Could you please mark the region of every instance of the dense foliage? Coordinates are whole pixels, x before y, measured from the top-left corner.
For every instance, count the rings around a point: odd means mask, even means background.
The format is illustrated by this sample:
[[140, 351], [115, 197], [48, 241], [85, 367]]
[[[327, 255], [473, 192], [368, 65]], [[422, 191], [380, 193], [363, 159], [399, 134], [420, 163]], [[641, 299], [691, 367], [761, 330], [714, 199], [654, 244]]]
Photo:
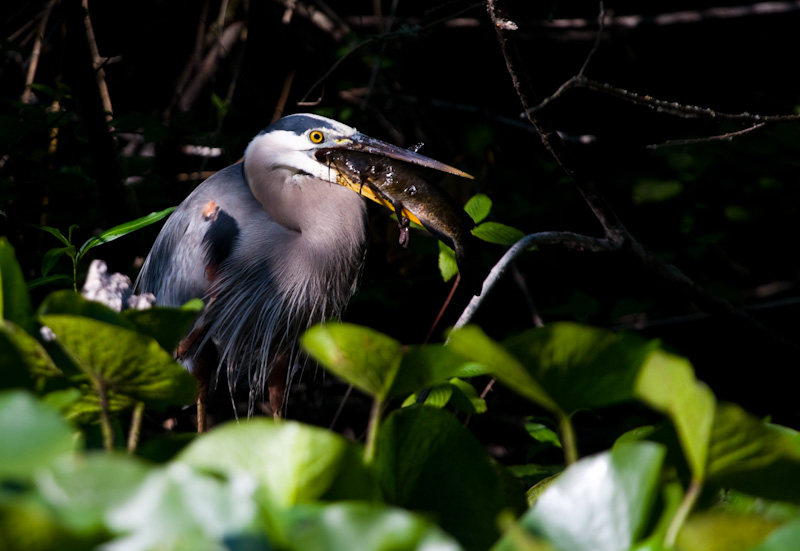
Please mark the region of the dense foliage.
[[[797, 50], [798, 9], [791, 4], [636, 2], [375, 2], [369, 9], [351, 2], [10, 1], [4, 3], [0, 81], [0, 293], [0, 550], [340, 549], [794, 551], [800, 546], [800, 422], [796, 390], [800, 213], [796, 79], [783, 54]], [[117, 313], [77, 295], [92, 258], [106, 259], [112, 270], [134, 276], [164, 217], [204, 176], [239, 159], [248, 140], [278, 114], [301, 111], [320, 112], [399, 145], [425, 144], [422, 152], [475, 174], [472, 184], [447, 178], [442, 184], [479, 224], [486, 273], [523, 234], [529, 238], [464, 327], [448, 332], [470, 298], [457, 289], [439, 324], [432, 328], [456, 275], [451, 251], [420, 230], [405, 250], [397, 244], [397, 223], [377, 207], [370, 211], [370, 246], [360, 288], [342, 323], [313, 327], [301, 342], [311, 360], [291, 389], [288, 421], [230, 419], [246, 410], [239, 397], [217, 392], [211, 405], [212, 431], [194, 434], [195, 381], [173, 360], [172, 351], [201, 305]]]

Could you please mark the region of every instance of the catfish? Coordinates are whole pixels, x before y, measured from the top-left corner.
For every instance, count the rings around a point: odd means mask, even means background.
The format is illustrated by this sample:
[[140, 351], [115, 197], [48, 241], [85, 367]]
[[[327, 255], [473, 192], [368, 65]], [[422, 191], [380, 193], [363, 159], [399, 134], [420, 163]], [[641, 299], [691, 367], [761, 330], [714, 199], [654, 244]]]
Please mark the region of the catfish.
[[478, 257], [478, 241], [471, 232], [475, 225], [471, 218], [447, 193], [424, 179], [413, 164], [386, 157], [365, 153], [343, 150], [330, 150], [323, 153], [326, 160], [347, 180], [344, 184], [396, 212], [400, 229], [400, 244], [405, 247], [409, 240], [409, 220], [417, 222], [437, 238], [454, 250], [456, 262], [464, 284], [468, 291], [477, 296], [481, 294], [482, 280], [476, 276], [479, 270]]

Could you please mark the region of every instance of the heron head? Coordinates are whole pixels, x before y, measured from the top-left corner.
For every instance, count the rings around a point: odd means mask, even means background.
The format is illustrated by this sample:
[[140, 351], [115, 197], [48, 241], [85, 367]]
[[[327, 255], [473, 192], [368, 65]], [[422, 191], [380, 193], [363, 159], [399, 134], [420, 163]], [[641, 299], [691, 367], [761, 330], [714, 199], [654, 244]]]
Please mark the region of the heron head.
[[325, 158], [326, 153], [332, 151], [352, 151], [390, 158], [428, 168], [469, 178], [469, 174], [443, 163], [417, 153], [365, 135], [353, 128], [337, 121], [314, 114], [294, 114], [282, 118], [266, 128], [251, 141], [245, 153], [245, 170], [248, 171], [248, 163], [272, 170], [285, 170], [292, 173], [310, 175], [325, 181], [342, 184], [345, 179]]

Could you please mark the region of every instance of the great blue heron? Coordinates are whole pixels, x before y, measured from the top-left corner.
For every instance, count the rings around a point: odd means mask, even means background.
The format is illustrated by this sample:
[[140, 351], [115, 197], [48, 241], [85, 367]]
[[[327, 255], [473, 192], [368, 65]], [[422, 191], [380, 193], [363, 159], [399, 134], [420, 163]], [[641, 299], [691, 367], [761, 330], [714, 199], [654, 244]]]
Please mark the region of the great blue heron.
[[136, 283], [140, 291], [154, 293], [159, 305], [178, 306], [193, 298], [202, 298], [207, 305], [177, 349], [178, 358], [201, 382], [201, 402], [212, 374], [225, 364], [232, 396], [237, 380], [245, 379], [250, 386], [250, 409], [257, 394], [267, 387], [274, 412], [280, 411], [298, 335], [312, 324], [340, 316], [355, 288], [364, 257], [366, 208], [361, 196], [344, 186], [357, 187], [323, 157], [332, 150], [365, 152], [463, 176], [460, 170], [405, 149], [368, 137], [341, 123], [312, 113], [286, 116], [260, 132], [247, 146], [243, 161], [219, 171], [196, 188], [169, 217], [146, 260]]

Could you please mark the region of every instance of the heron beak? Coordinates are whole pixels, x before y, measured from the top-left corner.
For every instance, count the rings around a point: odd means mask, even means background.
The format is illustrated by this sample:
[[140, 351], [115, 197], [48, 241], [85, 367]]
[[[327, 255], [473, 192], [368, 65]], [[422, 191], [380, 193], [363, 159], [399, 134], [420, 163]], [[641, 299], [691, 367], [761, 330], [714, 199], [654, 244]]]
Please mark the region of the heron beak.
[[471, 175], [454, 167], [404, 148], [393, 145], [370, 137], [360, 133], [355, 133], [349, 138], [341, 140], [339, 144], [335, 149], [340, 149], [354, 151], [387, 157], [466, 178], [473, 179]]

